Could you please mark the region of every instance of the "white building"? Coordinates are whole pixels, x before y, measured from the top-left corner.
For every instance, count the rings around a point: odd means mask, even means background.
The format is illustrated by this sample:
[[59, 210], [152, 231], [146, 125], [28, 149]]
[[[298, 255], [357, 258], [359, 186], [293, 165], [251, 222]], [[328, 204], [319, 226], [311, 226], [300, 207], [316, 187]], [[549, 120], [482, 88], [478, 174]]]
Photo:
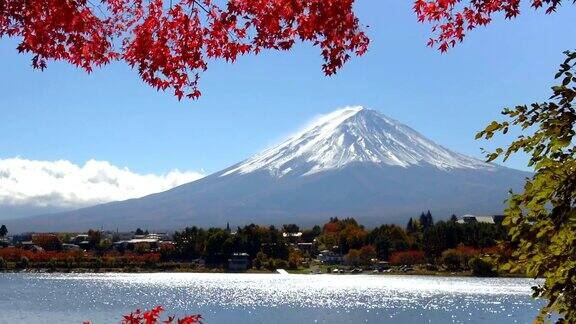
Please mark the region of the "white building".
[[457, 223], [461, 224], [472, 223], [479, 223], [496, 224], [495, 218], [498, 217], [502, 217], [497, 215], [495, 216], [480, 216], [468, 214], [467, 214], [458, 218]]

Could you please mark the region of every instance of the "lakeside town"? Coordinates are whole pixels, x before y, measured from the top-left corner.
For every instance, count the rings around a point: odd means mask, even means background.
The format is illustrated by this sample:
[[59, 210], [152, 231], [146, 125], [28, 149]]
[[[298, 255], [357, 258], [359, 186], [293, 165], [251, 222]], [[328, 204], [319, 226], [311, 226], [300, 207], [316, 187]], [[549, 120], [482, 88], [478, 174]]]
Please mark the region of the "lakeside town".
[[64, 272], [150, 272], [163, 271], [186, 272], [245, 272], [340, 273], [450, 274], [482, 276], [510, 275], [506, 272], [499, 271], [494, 260], [506, 258], [510, 253], [506, 231], [502, 225], [503, 216], [454, 215], [447, 221], [435, 222], [429, 211], [408, 221], [405, 227], [390, 224], [368, 229], [352, 218], [339, 219], [333, 218], [323, 225], [304, 229], [295, 224], [285, 224], [280, 228], [253, 224], [233, 229], [227, 224], [225, 228], [202, 229], [194, 226], [173, 232], [152, 232], [139, 228], [129, 232], [90, 230], [84, 233], [32, 233], [10, 234], [5, 226], [0, 227], [0, 271]]

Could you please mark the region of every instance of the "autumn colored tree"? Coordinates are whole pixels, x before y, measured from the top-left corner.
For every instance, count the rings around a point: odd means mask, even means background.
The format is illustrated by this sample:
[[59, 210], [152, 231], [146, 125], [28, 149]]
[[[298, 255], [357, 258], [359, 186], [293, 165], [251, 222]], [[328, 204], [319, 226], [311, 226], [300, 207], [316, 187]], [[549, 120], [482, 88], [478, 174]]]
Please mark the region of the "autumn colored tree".
[[324, 224], [323, 228], [323, 232], [326, 233], [331, 234], [336, 233], [340, 231], [342, 227], [342, 225], [340, 221], [337, 217], [331, 217], [328, 223]]
[[[441, 52], [445, 52], [450, 48], [463, 41], [467, 32], [479, 27], [488, 25], [493, 21], [494, 17], [500, 14], [507, 19], [512, 19], [518, 16], [521, 12], [521, 5], [528, 3], [535, 9], [544, 8], [545, 12], [549, 14], [555, 12], [563, 2], [570, 2], [570, 0], [497, 0], [415, 0], [413, 8], [420, 22], [428, 22], [433, 24], [432, 31], [433, 35], [428, 42], [428, 46], [438, 48]], [[576, 3], [576, 1], [572, 0], [571, 3]]]
[[366, 240], [367, 234], [368, 234], [364, 227], [356, 223], [355, 219], [353, 222], [348, 223], [344, 223], [344, 228], [340, 231], [339, 236], [338, 245], [341, 253], [347, 253], [351, 249], [360, 249], [364, 244]]
[[365, 243], [368, 233], [363, 226], [359, 224], [354, 218], [349, 218], [339, 219], [335, 217], [330, 219], [328, 223], [324, 224], [322, 234], [316, 238], [322, 249], [333, 249], [337, 247], [340, 254], [347, 254], [350, 249], [360, 249]]
[[53, 251], [60, 250], [62, 247], [62, 243], [58, 237], [58, 236], [54, 234], [44, 233], [39, 233], [32, 236], [32, 240], [33, 244], [38, 246], [48, 251]]
[[302, 256], [300, 251], [295, 249], [292, 249], [289, 254], [288, 261], [288, 268], [291, 269], [298, 269], [298, 268], [302, 262]]
[[[0, 37], [19, 38], [18, 51], [31, 54], [33, 68], [44, 69], [50, 60], [68, 62], [90, 73], [95, 68], [117, 61], [123, 61], [138, 71], [143, 81], [160, 90], [172, 89], [177, 97], [198, 98], [201, 94], [198, 85], [200, 73], [207, 70], [209, 60], [222, 60], [233, 62], [241, 55], [256, 54], [265, 49], [290, 50], [297, 41], [308, 42], [320, 48], [324, 61], [323, 68], [325, 75], [333, 75], [353, 55], [362, 55], [367, 51], [369, 40], [353, 10], [354, 0], [266, 0], [262, 1], [232, 0], [217, 3], [211, 0], [102, 0], [95, 2], [88, 0], [41, 0], [37, 1], [3, 0], [0, 4]], [[443, 52], [463, 40], [466, 31], [489, 24], [497, 13], [503, 13], [507, 19], [515, 17], [520, 13], [520, 5], [526, 1], [536, 8], [545, 7], [548, 13], [554, 12], [562, 0], [415, 0], [414, 9], [419, 21], [434, 23], [433, 34], [428, 43]]]
[[[123, 316], [121, 320], [121, 324], [149, 324], [166, 323], [191, 324], [202, 323], [202, 316], [197, 314], [198, 315], [192, 315], [184, 316], [183, 318], [177, 319], [173, 316], [169, 316], [164, 320], [160, 319], [161, 314], [165, 309], [161, 306], [157, 306], [152, 309], [147, 311], [137, 310], [129, 314]], [[92, 322], [84, 321], [84, 324], [89, 324]]]
[[470, 260], [475, 257], [479, 255], [480, 250], [460, 244], [457, 248], [452, 249], [448, 249], [442, 252], [441, 257], [441, 263], [450, 271], [456, 271], [466, 269]]
[[426, 261], [425, 256], [423, 251], [411, 250], [404, 251], [394, 252], [391, 256], [389, 262], [394, 265], [407, 265], [424, 264]]
[[373, 258], [374, 260], [377, 256], [377, 253], [375, 247], [371, 245], [365, 245], [360, 249], [360, 253], [359, 257], [360, 259], [360, 263], [363, 265], [370, 265], [372, 261]]
[[0, 4], [0, 37], [10, 37], [19, 39], [18, 51], [32, 55], [32, 67], [44, 70], [50, 60], [68, 62], [88, 72], [114, 61], [123, 61], [136, 70], [144, 82], [160, 90], [172, 89], [177, 97], [197, 98], [201, 95], [198, 85], [200, 73], [208, 68], [208, 60], [222, 60], [233, 62], [241, 55], [256, 54], [265, 49], [290, 50], [297, 41], [308, 42], [320, 48], [324, 60], [323, 69], [326, 75], [334, 74], [353, 55], [361, 55], [366, 52], [369, 41], [353, 11], [354, 0], [267, 0], [261, 1], [239, 0], [220, 1], [204, 0], [43, 0], [35, 1], [3, 0]]

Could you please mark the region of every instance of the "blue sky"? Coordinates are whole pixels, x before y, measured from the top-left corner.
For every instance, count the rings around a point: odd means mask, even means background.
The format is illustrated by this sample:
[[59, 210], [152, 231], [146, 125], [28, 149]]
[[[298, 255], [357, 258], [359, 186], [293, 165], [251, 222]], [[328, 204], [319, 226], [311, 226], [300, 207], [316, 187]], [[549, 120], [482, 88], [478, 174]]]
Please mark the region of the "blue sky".
[[[479, 147], [488, 145], [473, 140], [474, 132], [498, 116], [503, 106], [547, 99], [553, 76], [562, 57], [562, 52], [576, 45], [575, 7], [567, 6], [550, 16], [527, 9], [521, 17], [511, 22], [498, 21], [492, 25], [472, 32], [463, 44], [443, 55], [425, 46], [430, 26], [419, 24], [411, 10], [411, 1], [358, 1], [357, 12], [372, 41], [369, 52], [363, 57], [353, 59], [336, 76], [328, 78], [322, 74], [319, 50], [308, 44], [300, 45], [290, 52], [269, 52], [256, 56], [243, 57], [236, 64], [212, 63], [199, 82], [203, 95], [198, 101], [178, 101], [169, 93], [161, 93], [143, 84], [134, 71], [122, 64], [114, 64], [89, 75], [63, 63], [53, 63], [43, 72], [31, 69], [28, 55], [17, 54], [15, 40], [0, 40], [0, 85], [2, 92], [0, 99], [0, 158], [21, 157], [26, 159], [50, 161], [64, 159], [80, 165], [91, 159], [103, 160], [140, 173], [164, 173], [174, 169], [214, 172], [239, 161], [282, 139], [316, 116], [347, 105], [361, 105], [373, 108], [403, 122], [450, 149], [481, 158]], [[507, 166], [524, 169], [525, 159], [513, 159]]]

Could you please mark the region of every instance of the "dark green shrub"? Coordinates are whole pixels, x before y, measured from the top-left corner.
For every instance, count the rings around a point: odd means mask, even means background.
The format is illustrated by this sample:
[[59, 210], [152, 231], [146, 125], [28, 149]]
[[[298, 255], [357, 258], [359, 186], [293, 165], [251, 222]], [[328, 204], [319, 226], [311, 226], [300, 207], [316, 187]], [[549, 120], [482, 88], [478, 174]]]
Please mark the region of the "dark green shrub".
[[456, 271], [461, 270], [462, 266], [462, 258], [459, 252], [454, 249], [450, 249], [448, 250], [447, 250], [442, 253], [441, 262], [446, 268], [447, 270], [452, 271]]
[[29, 263], [30, 263], [28, 258], [24, 256], [20, 258], [20, 259], [17, 263], [17, 267], [20, 269], [25, 269], [29, 267]]
[[72, 257], [68, 257], [66, 260], [66, 267], [70, 269], [74, 267], [75, 263], [76, 263], [74, 258]]
[[262, 252], [258, 252], [255, 259], [253, 261], [253, 267], [257, 269], [260, 269], [268, 263], [268, 258], [266, 254]]
[[471, 269], [474, 276], [481, 277], [489, 277], [496, 276], [497, 272], [493, 270], [493, 267], [491, 263], [486, 260], [479, 257], [475, 257], [470, 260], [468, 264]]
[[285, 260], [280, 259], [276, 259], [275, 262], [275, 268], [278, 269], [284, 269], [288, 268], [288, 262]]
[[274, 271], [276, 268], [276, 260], [272, 259], [269, 259], [266, 263], [266, 268], [271, 271]]

